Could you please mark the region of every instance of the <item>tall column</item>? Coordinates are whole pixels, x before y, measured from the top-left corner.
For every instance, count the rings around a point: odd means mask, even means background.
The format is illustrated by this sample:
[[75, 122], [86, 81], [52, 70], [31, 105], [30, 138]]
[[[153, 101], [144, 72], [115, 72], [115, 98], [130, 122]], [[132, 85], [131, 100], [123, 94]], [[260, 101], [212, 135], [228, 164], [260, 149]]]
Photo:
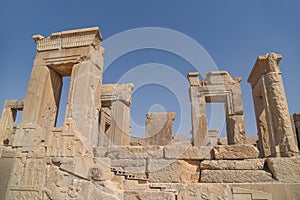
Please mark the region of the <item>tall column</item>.
[[298, 148], [300, 148], [300, 113], [298, 112], [299, 113], [294, 113], [293, 116], [294, 121], [295, 125], [295, 130], [297, 138], [298, 144]]
[[112, 144], [117, 146], [120, 145], [130, 145], [130, 112], [131, 96], [133, 88], [133, 84], [120, 84], [122, 85], [117, 85], [114, 91], [113, 90], [114, 99], [113, 99], [111, 108], [112, 112]]
[[199, 73], [197, 72], [193, 72], [188, 74], [188, 78], [190, 83], [190, 91], [189, 89], [190, 94], [192, 122], [192, 142], [194, 146], [200, 146], [204, 145], [206, 136], [208, 135], [208, 124], [206, 116], [206, 102], [205, 97], [204, 95], [200, 96], [199, 93], [199, 88], [200, 84], [199, 77], [198, 79]]
[[5, 145], [12, 145], [14, 137], [14, 124], [16, 119], [17, 111], [23, 109], [23, 100], [6, 100], [4, 106], [4, 108], [2, 112], [2, 116], [0, 119], [0, 145], [4, 144]]
[[226, 103], [226, 123], [227, 135], [228, 143], [229, 145], [234, 144], [244, 144], [246, 141], [246, 133], [244, 121], [244, 115], [242, 99], [242, 93], [240, 85], [241, 78], [236, 78], [231, 81], [231, 84], [228, 84], [224, 86], [229, 91], [228, 93], [227, 91], [225, 105]]
[[258, 137], [258, 147], [260, 150], [260, 157], [267, 157], [271, 155], [270, 138], [269, 134], [268, 125], [266, 114], [266, 110], [264, 108], [264, 101], [262, 96], [253, 96], [254, 105], [257, 105], [253, 108], [255, 108], [256, 120], [258, 132], [259, 132]]
[[[87, 146], [93, 147], [97, 146], [98, 142], [99, 128], [98, 129], [99, 119], [99, 110], [97, 109], [100, 105], [96, 105], [95, 99], [97, 99], [96, 95], [98, 94], [97, 90], [98, 82], [102, 82], [102, 69], [91, 61], [88, 59], [74, 66], [72, 71], [70, 88], [69, 92], [68, 103], [66, 114], [66, 119], [71, 119], [75, 122], [79, 136]], [[103, 64], [103, 59], [99, 58], [98, 64]], [[96, 51], [91, 53], [97, 53]]]
[[[49, 133], [55, 125], [56, 122], [59, 104], [62, 86], [62, 78], [55, 71], [51, 69], [46, 66], [35, 65], [32, 70], [27, 93], [24, 102], [24, 107], [22, 115], [21, 122], [18, 129], [17, 129], [13, 146], [35, 146], [41, 143], [45, 142], [47, 133]], [[26, 139], [22, 138], [26, 135]]]
[[[254, 107], [262, 106], [256, 104], [263, 104], [256, 99], [258, 94], [262, 95], [264, 102], [264, 108], [266, 113], [266, 117], [268, 128], [270, 147], [272, 156], [288, 156], [292, 155], [298, 151], [297, 143], [295, 140], [295, 136], [293, 130], [287, 103], [286, 96], [283, 84], [282, 75], [279, 67], [279, 63], [282, 57], [280, 54], [271, 53], [264, 56], [259, 56], [251, 73], [248, 79], [252, 86], [252, 89], [256, 91], [252, 93], [256, 94], [256, 96], [253, 96], [254, 100]], [[258, 124], [257, 126], [261, 138], [263, 138], [262, 134], [261, 125]], [[255, 109], [257, 113], [257, 111], [262, 109]], [[255, 115], [259, 116], [259, 112]], [[256, 120], [259, 122], [259, 119]]]
[[112, 119], [111, 114], [111, 109], [108, 107], [102, 107], [100, 113], [100, 120], [99, 118], [100, 125], [98, 144], [98, 146], [104, 147], [105, 146], [110, 146], [112, 142], [111, 141], [111, 128], [112, 124], [111, 119]]

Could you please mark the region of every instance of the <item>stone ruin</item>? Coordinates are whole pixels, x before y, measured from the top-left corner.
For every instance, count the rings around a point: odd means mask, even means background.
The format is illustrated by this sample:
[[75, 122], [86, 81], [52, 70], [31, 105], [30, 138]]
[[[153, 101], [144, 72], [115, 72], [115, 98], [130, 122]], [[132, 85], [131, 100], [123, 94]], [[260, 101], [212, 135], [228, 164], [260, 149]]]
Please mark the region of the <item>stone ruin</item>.
[[[300, 159], [299, 155], [300, 133], [300, 113], [290, 115], [279, 65], [281, 55], [273, 53], [258, 57], [248, 80], [251, 85], [258, 132], [257, 140], [251, 142], [246, 136], [243, 107], [241, 96], [240, 78], [232, 78], [227, 71], [217, 71], [208, 73], [203, 80], [198, 80], [199, 73], [193, 72], [188, 74], [192, 115], [192, 141], [176, 141], [171, 127], [176, 113], [148, 113], [146, 121], [146, 138], [135, 138], [130, 136], [130, 109], [133, 84], [102, 84], [103, 56], [102, 37], [97, 27], [52, 33], [48, 38], [38, 35], [33, 36], [37, 50], [25, 99], [5, 101], [0, 122], [0, 199], [111, 199], [115, 200], [128, 199], [132, 200], [151, 199], [185, 200], [196, 199], [241, 200], [263, 200], [300, 199]], [[221, 102], [225, 104], [227, 139], [218, 138], [218, 130], [209, 130], [206, 115], [206, 103]], [[64, 123], [62, 127], [57, 127], [57, 119], [64, 76], [71, 77]], [[16, 114], [22, 110], [21, 122], [15, 126]]]

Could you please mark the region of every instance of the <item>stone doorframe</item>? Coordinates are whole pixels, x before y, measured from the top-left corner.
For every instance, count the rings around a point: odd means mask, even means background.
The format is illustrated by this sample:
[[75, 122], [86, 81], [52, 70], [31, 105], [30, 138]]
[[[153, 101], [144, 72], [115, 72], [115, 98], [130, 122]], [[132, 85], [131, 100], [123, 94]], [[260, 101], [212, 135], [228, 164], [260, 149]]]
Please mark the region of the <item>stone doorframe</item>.
[[217, 71], [208, 73], [203, 80], [199, 80], [198, 75], [199, 77], [199, 72], [193, 72], [188, 74], [188, 78], [190, 83], [190, 98], [192, 106], [192, 137], [194, 146], [200, 146], [205, 145], [208, 138], [208, 124], [206, 116], [206, 103], [217, 102], [225, 103], [226, 119], [227, 136], [228, 144], [241, 144], [245, 143], [246, 138], [245, 131], [243, 109], [240, 84], [241, 78], [232, 78], [227, 71]]

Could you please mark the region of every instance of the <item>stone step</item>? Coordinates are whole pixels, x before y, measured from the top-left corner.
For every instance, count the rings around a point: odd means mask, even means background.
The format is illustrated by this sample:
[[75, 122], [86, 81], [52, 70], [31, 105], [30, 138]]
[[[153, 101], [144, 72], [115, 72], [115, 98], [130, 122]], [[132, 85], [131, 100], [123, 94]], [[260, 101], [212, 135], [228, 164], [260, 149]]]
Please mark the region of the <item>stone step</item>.
[[131, 180], [135, 180], [140, 181], [140, 184], [142, 184], [148, 181], [149, 180], [145, 177], [138, 177], [135, 175], [129, 173], [120, 169], [116, 168], [111, 168], [111, 171], [114, 172], [115, 175], [118, 176], [123, 176], [126, 178], [124, 179]]

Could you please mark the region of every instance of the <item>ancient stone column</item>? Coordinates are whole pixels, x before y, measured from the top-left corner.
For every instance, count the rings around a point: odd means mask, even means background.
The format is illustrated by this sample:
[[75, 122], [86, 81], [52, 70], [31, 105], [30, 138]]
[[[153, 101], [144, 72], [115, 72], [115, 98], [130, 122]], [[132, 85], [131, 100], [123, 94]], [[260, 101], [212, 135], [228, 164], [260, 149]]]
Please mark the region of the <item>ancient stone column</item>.
[[[298, 151], [298, 147], [297, 147], [288, 108], [281, 72], [279, 67], [279, 63], [282, 57], [280, 54], [271, 53], [264, 56], [259, 56], [254, 66], [248, 79], [252, 87], [252, 90], [257, 120], [257, 125], [260, 138], [262, 144], [260, 148], [264, 151], [263, 155], [268, 156], [269, 152], [268, 148], [270, 147], [270, 155], [275, 156], [288, 156]], [[266, 119], [261, 119], [258, 117], [264, 118], [261, 116], [264, 111]], [[269, 140], [268, 142], [266, 138], [268, 134]], [[262, 106], [263, 103], [263, 109], [258, 107]]]
[[172, 141], [173, 135], [173, 121], [175, 120], [176, 114], [175, 112], [169, 112], [167, 113], [149, 113], [145, 116], [147, 117], [146, 122], [146, 145], [158, 145], [163, 146], [168, 144]]
[[298, 112], [299, 113], [294, 113], [293, 116], [294, 121], [295, 125], [295, 130], [297, 138], [298, 144], [298, 148], [300, 148], [300, 113]]
[[2, 116], [0, 119], [0, 141], [2, 146], [2, 144], [7, 145], [12, 145], [13, 139], [14, 139], [15, 129], [14, 124], [16, 119], [17, 111], [19, 111], [23, 109], [23, 100], [6, 100], [4, 104], [4, 108], [2, 112]]
[[100, 121], [99, 119], [100, 124], [99, 137], [98, 142], [98, 146], [104, 147], [105, 146], [111, 146], [112, 142], [111, 140], [112, 136], [112, 122], [111, 109], [108, 107], [102, 107], [100, 113]]
[[196, 72], [192, 72], [188, 74], [188, 78], [190, 83], [190, 88], [189, 92], [190, 94], [192, 122], [192, 142], [194, 146], [200, 146], [204, 145], [205, 141], [204, 140], [208, 133], [208, 122], [206, 116], [206, 102], [205, 97], [204, 95], [200, 96], [199, 91], [200, 82], [198, 77], [200, 73]]
[[120, 84], [122, 85], [117, 85], [113, 92], [114, 100], [113, 98], [111, 108], [112, 116], [112, 132], [112, 136], [111, 140], [113, 145], [130, 145], [130, 107], [133, 87], [133, 84]]

